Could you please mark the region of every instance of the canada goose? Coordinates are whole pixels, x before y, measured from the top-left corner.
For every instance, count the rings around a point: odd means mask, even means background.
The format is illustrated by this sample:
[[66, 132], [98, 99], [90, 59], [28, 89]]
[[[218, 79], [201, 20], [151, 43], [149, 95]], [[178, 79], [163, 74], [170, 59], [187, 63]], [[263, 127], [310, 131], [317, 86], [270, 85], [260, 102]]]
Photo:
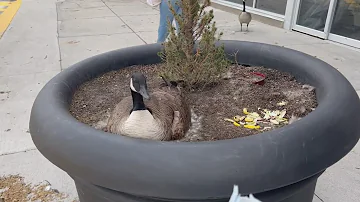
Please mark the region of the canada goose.
[[140, 73], [134, 73], [130, 80], [130, 84], [131, 96], [125, 98], [116, 105], [108, 121], [107, 128], [108, 132], [119, 134], [131, 137], [138, 138], [167, 141], [168, 140], [176, 140], [183, 137], [190, 127], [191, 123], [191, 110], [179, 88], [172, 88], [168, 87], [152, 93], [149, 95], [145, 76]]
[[243, 10], [239, 16], [239, 20], [241, 27], [241, 32], [242, 30], [242, 25], [243, 23], [247, 24], [247, 32], [248, 30], [248, 26], [252, 19], [251, 13], [247, 12], [246, 11], [245, 6], [246, 8], [245, 1], [246, 0], [243, 0]]

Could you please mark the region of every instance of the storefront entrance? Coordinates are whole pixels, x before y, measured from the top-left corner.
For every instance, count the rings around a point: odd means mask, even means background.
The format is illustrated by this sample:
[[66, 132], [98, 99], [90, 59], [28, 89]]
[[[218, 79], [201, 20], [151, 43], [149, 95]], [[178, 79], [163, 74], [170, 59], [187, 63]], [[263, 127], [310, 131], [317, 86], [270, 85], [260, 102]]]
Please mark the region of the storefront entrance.
[[315, 36], [320, 38], [327, 39], [354, 47], [360, 48], [360, 0], [295, 0], [295, 7], [293, 16], [295, 16], [292, 25], [292, 29], [298, 31]]
[[[360, 0], [246, 0], [247, 10], [252, 13], [282, 22], [285, 29], [294, 30], [314, 36], [344, 44], [353, 47], [360, 48]], [[212, 2], [225, 6], [242, 10], [242, 0], [212, 0]]]

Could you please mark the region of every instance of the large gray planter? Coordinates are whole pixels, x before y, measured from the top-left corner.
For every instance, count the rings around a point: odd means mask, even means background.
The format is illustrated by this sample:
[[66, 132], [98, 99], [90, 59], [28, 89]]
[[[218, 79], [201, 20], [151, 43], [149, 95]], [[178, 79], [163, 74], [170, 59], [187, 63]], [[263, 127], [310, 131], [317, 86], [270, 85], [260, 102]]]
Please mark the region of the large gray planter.
[[297, 79], [315, 86], [319, 105], [317, 109], [304, 118], [292, 124], [276, 130], [248, 137], [214, 142], [183, 143], [173, 142], [162, 142], [134, 139], [102, 132], [78, 121], [69, 114], [68, 110], [72, 95], [78, 86], [87, 81], [106, 72], [133, 65], [157, 63], [161, 61], [157, 55], [161, 48], [160, 44], [145, 45], [113, 51], [92, 57], [76, 64], [60, 73], [47, 83], [36, 99], [31, 113], [30, 130], [34, 143], [42, 154], [53, 163], [68, 173], [75, 181], [81, 202], [99, 202], [103, 201], [120, 202], [200, 201], [223, 202], [228, 201], [234, 184], [238, 185], [242, 194], [254, 193], [256, 197], [265, 202], [311, 202], [312, 200], [317, 179], [323, 171], [346, 155], [358, 141], [360, 133], [360, 101], [353, 87], [339, 72], [329, 65], [311, 56], [293, 50], [265, 44], [236, 41], [223, 41], [228, 55], [239, 51], [236, 60], [243, 64], [264, 66], [292, 73]]

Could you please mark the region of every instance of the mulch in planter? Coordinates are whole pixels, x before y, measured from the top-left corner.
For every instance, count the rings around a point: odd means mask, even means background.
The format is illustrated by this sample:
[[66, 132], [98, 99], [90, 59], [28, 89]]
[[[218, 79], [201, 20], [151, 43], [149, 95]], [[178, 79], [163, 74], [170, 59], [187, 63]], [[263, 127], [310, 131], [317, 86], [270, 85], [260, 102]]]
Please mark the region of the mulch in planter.
[[[251, 129], [236, 126], [232, 123], [223, 119], [232, 119], [235, 115], [244, 116], [243, 108], [247, 108], [248, 112], [256, 112], [262, 116], [260, 109], [277, 110], [286, 110], [285, 118], [292, 121], [294, 117], [303, 117], [315, 109], [317, 105], [314, 89], [308, 85], [300, 83], [290, 74], [262, 67], [246, 67], [234, 65], [229, 68], [228, 72], [222, 81], [217, 85], [199, 92], [190, 92], [188, 95], [192, 110], [192, 126], [185, 138], [179, 141], [210, 141], [248, 136], [261, 133], [266, 126], [266, 130], [273, 130], [285, 124], [269, 124], [261, 125], [260, 129]], [[159, 87], [162, 80], [155, 71], [156, 65], [150, 66], [140, 66], [109, 72], [80, 86], [74, 95], [70, 109], [71, 114], [80, 121], [102, 130], [106, 124], [107, 118], [115, 105], [125, 97], [130, 95], [130, 91], [129, 82], [132, 72], [139, 71], [145, 74], [147, 78], [149, 91], [154, 91]], [[262, 76], [266, 76], [264, 81]]]

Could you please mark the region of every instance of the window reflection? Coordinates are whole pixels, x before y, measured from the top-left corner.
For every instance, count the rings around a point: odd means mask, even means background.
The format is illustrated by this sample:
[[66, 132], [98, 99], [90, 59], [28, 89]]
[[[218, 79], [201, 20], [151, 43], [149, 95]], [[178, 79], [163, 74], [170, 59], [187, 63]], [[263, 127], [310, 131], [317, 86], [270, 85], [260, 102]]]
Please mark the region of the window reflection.
[[331, 33], [358, 40], [360, 40], [360, 0], [338, 0], [336, 7], [335, 14], [331, 28]]
[[285, 15], [286, 6], [287, 2], [287, 0], [257, 0], [256, 3], [256, 8], [271, 12], [283, 15]]
[[[253, 7], [253, 0], [246, 0], [245, 4], [246, 4], [247, 7]], [[242, 6], [243, 2], [242, 0], [227, 0], [225, 1], [233, 2], [239, 4], [241, 4]]]
[[[256, 3], [255, 8], [283, 15], [285, 15], [287, 0], [257, 0]], [[246, 0], [245, 3], [247, 7], [253, 7], [253, 4], [254, 0]], [[236, 3], [242, 5], [244, 1], [240, 0], [227, 0], [225, 1]]]
[[300, 9], [298, 14], [297, 23], [299, 25], [313, 29], [320, 31], [324, 31], [327, 15], [330, 3], [330, 0], [301, 0], [300, 5]]

